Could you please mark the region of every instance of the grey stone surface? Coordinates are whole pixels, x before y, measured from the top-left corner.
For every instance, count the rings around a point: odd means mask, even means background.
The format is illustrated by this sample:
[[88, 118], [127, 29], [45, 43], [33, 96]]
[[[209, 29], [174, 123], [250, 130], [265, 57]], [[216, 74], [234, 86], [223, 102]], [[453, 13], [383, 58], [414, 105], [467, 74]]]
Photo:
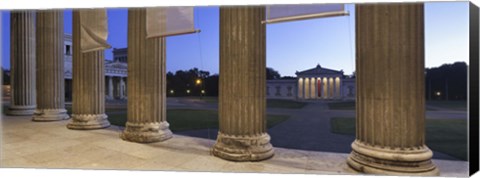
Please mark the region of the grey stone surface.
[[[310, 151], [280, 148], [275, 148], [275, 156], [268, 160], [257, 162], [231, 162], [210, 155], [210, 148], [215, 144], [214, 140], [204, 139], [178, 135], [174, 134], [172, 139], [162, 142], [147, 144], [139, 144], [123, 141], [117, 137], [122, 133], [122, 128], [115, 126], [103, 129], [85, 131], [71, 130], [65, 128], [67, 121], [32, 123], [29, 116], [20, 117], [2, 116], [1, 129], [2, 141], [0, 145], [0, 168], [36, 168], [77, 169], [105, 169], [191, 171], [238, 172], [273, 173], [308, 174], [358, 174], [350, 171], [346, 165], [347, 154]], [[440, 176], [448, 176], [463, 177], [468, 176], [468, 162], [462, 161], [433, 160], [441, 171]]]

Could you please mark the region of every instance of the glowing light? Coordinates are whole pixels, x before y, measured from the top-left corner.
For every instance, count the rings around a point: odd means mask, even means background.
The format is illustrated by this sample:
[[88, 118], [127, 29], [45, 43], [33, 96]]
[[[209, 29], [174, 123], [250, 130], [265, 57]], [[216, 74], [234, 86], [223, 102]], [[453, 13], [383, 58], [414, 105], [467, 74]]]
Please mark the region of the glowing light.
[[435, 94], [438, 96], [442, 95], [441, 94], [441, 92], [437, 91]]
[[201, 79], [197, 79], [195, 83], [198, 85], [200, 85], [202, 83]]
[[186, 91], [189, 95], [190, 91], [190, 90], [186, 90]]
[[205, 90], [201, 90], [201, 93], [204, 94], [205, 94]]
[[174, 92], [174, 90], [170, 90], [170, 93], [173, 94]]

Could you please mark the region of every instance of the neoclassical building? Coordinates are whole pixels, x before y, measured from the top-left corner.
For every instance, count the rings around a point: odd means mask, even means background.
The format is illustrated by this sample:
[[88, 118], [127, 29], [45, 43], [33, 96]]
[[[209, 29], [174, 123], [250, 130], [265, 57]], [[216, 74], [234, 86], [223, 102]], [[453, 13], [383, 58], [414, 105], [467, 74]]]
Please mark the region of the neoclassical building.
[[341, 71], [325, 68], [318, 64], [316, 67], [302, 71], [296, 73], [296, 79], [285, 79], [267, 80], [267, 98], [288, 99], [297, 99], [301, 100], [310, 99], [308, 100], [331, 99], [335, 100], [344, 99], [355, 99], [355, 79], [348, 76], [345, 76], [342, 70]]
[[[127, 94], [126, 90], [127, 82], [127, 73], [126, 48], [118, 49], [113, 48], [113, 54], [114, 58], [113, 61], [109, 60], [105, 60], [105, 90], [106, 99], [112, 100], [117, 99], [126, 99]], [[65, 88], [65, 96], [67, 100], [71, 100], [72, 96], [72, 34], [64, 34], [64, 66]]]

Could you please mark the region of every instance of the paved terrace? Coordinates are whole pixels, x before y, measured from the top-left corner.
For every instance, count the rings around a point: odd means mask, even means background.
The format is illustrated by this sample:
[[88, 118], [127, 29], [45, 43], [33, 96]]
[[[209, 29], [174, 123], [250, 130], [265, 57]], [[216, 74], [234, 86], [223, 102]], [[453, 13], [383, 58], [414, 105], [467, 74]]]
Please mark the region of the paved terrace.
[[[66, 125], [68, 121], [50, 122], [32, 122], [29, 117], [16, 117], [2, 116], [2, 136], [0, 162], [0, 167], [45, 168], [103, 169], [154, 170], [191, 171], [241, 172], [282, 173], [315, 174], [357, 174], [349, 170], [345, 162], [348, 154], [297, 150], [293, 149], [275, 148], [275, 156], [271, 159], [259, 162], [230, 162], [210, 155], [209, 149], [213, 146], [214, 140], [176, 135], [171, 139], [164, 142], [141, 144], [123, 141], [119, 138], [122, 128], [116, 126], [112, 126], [106, 129], [85, 131], [67, 130]], [[468, 163], [464, 161], [434, 160], [441, 172], [441, 176], [468, 176]]]

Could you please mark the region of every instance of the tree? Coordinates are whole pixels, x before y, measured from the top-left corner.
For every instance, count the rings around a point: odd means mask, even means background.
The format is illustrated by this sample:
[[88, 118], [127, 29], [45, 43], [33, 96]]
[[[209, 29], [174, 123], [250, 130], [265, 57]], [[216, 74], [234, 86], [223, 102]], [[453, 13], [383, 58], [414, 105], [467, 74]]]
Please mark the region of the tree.
[[280, 79], [281, 77], [281, 75], [277, 72], [279, 71], [277, 71], [272, 68], [267, 67], [266, 70], [266, 79], [269, 80], [276, 79]]
[[467, 97], [467, 73], [468, 67], [465, 62], [456, 62], [452, 64], [444, 64], [439, 67], [427, 68], [425, 71], [425, 94], [427, 99], [455, 100], [465, 100]]

